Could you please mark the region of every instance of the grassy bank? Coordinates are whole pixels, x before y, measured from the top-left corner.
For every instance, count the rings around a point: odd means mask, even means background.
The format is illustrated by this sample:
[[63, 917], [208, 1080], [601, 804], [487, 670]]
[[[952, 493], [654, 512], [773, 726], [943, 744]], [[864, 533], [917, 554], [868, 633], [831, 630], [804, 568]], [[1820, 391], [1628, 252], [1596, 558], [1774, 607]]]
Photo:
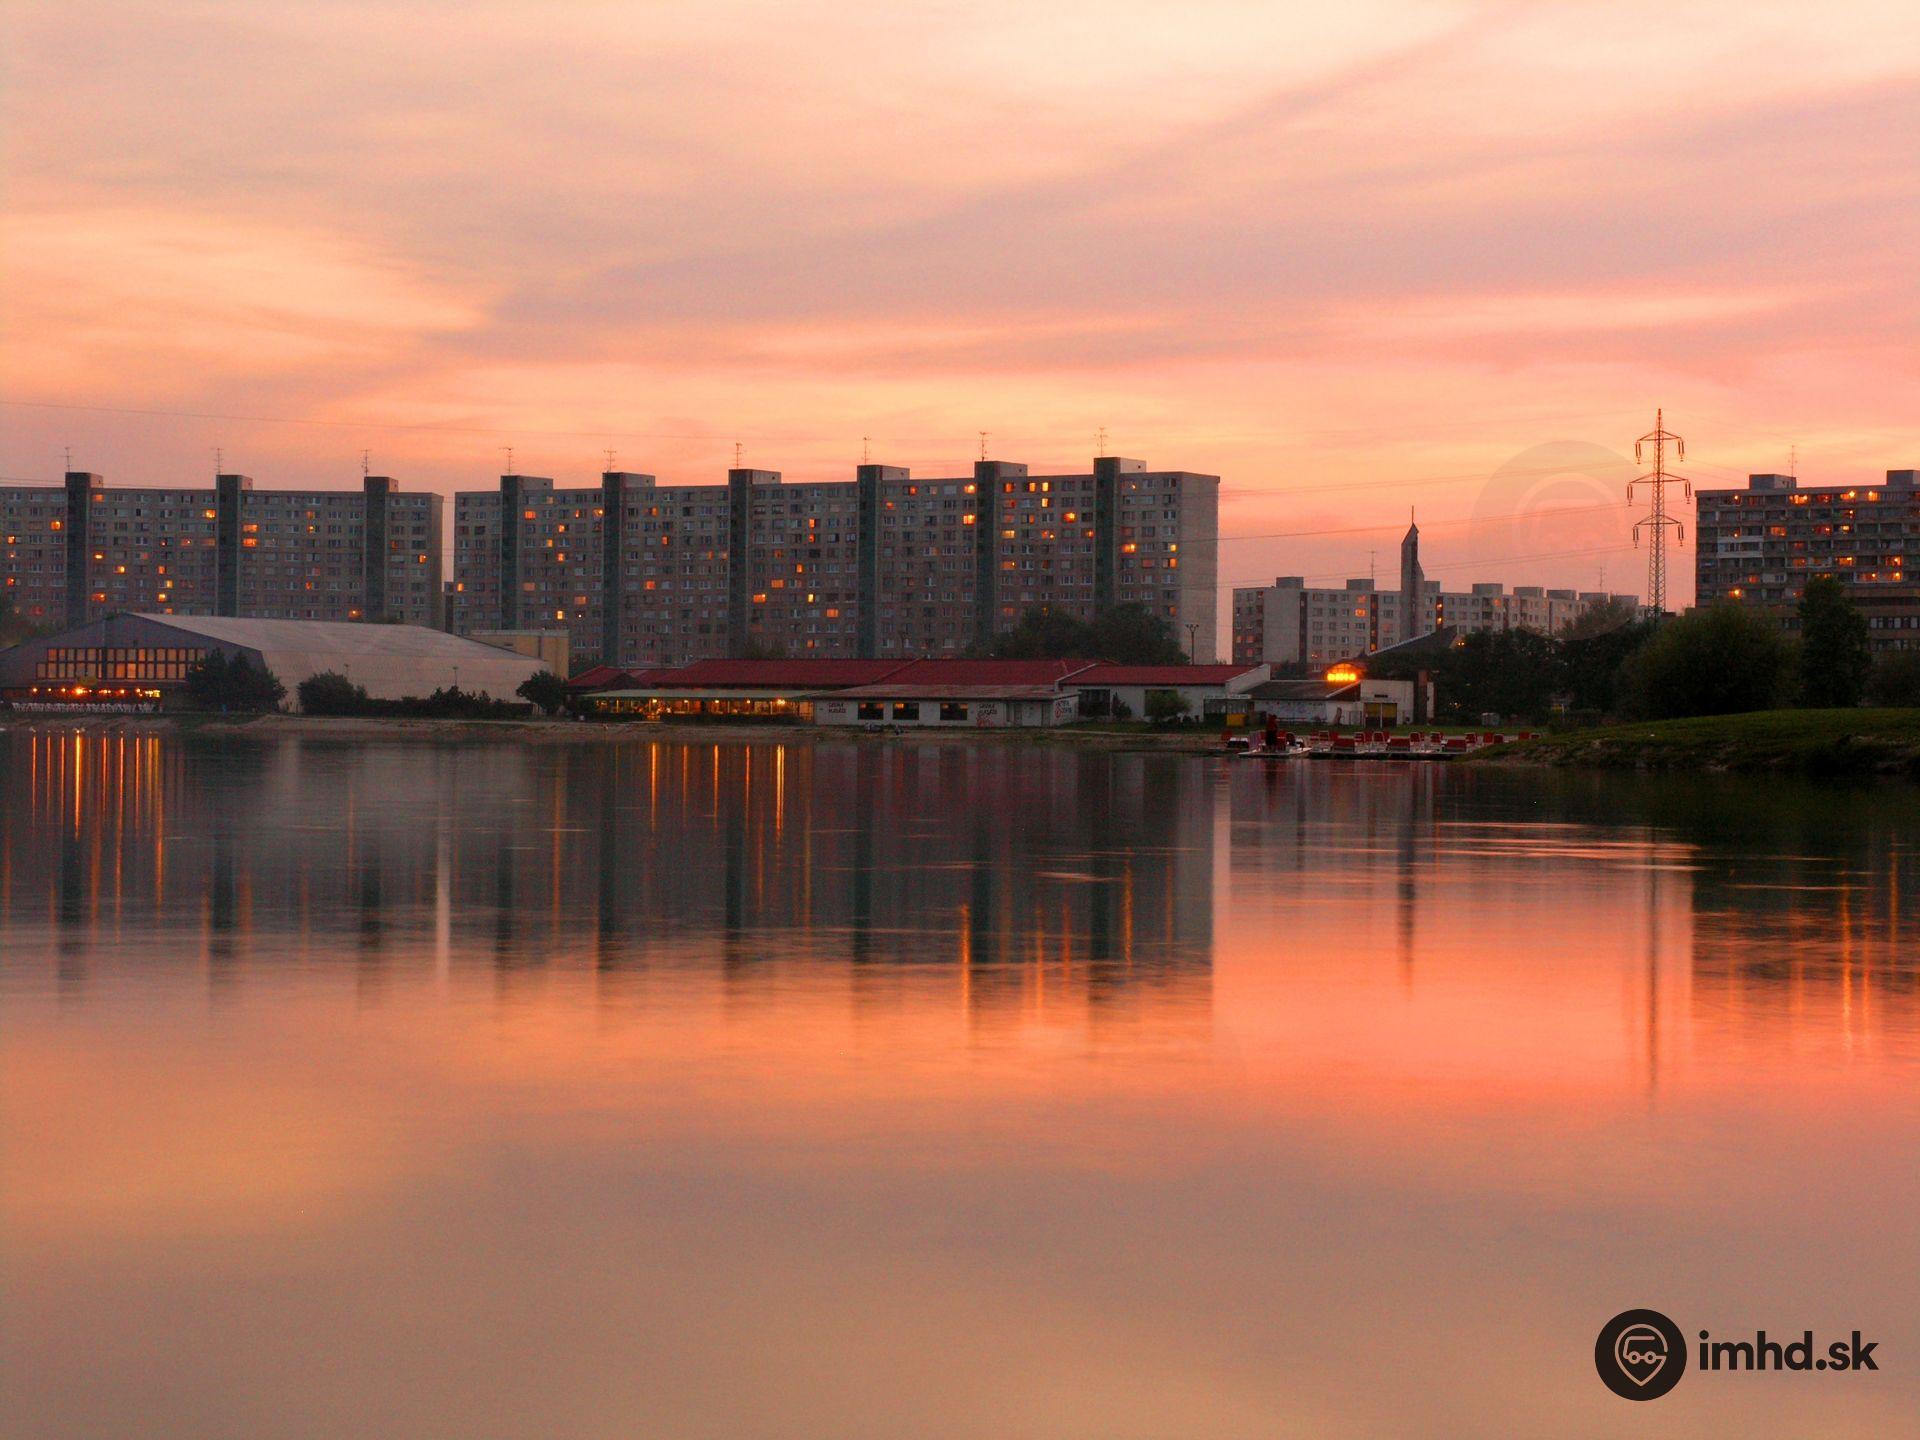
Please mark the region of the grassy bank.
[[1897, 774], [1920, 778], [1920, 709], [1855, 709], [1851, 710], [1779, 710], [1620, 725], [1495, 746], [1475, 758], [1480, 763], [1523, 763], [1645, 770], [1767, 772], [1819, 775]]

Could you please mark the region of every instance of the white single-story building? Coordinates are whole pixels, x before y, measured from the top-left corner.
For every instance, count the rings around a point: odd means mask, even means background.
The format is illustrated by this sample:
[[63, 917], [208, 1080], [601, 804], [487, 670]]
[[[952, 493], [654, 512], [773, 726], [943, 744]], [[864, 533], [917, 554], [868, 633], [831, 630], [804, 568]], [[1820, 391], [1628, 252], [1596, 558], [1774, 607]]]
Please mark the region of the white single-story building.
[[1235, 715], [1245, 716], [1251, 713], [1250, 691], [1270, 678], [1270, 665], [1203, 664], [1162, 666], [1099, 664], [1073, 675], [1065, 685], [1079, 692], [1081, 718], [1099, 717], [1145, 719], [1149, 716], [1148, 697], [1156, 692], [1180, 697], [1180, 718], [1221, 722]]
[[[1269, 714], [1285, 726], [1321, 725], [1354, 728], [1385, 728], [1416, 723], [1414, 680], [1378, 680], [1360, 676], [1354, 678], [1271, 680], [1253, 687], [1249, 694], [1255, 717], [1262, 722]], [[1432, 715], [1433, 687], [1429, 681], [1425, 714]]]
[[889, 685], [883, 683], [813, 697], [813, 719], [817, 725], [895, 725], [994, 728], [1045, 726], [1071, 723], [1078, 716], [1078, 695], [1046, 686], [990, 685]]
[[878, 681], [811, 695], [813, 723], [821, 725], [1003, 728], [1068, 724], [1079, 717], [1079, 695], [1069, 682], [1095, 665], [1083, 660], [936, 659], [907, 662]]

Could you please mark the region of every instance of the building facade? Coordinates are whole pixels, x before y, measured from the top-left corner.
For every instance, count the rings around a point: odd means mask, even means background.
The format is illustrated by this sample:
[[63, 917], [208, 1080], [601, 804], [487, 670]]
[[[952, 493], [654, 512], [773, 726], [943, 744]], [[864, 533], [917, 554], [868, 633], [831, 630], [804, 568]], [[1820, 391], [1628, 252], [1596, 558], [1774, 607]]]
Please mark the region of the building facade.
[[1803, 486], [1793, 475], [1750, 475], [1747, 489], [1697, 490], [1696, 605], [1727, 601], [1752, 606], [1776, 616], [1785, 629], [1797, 629], [1796, 607], [1808, 577], [1838, 578], [1865, 616], [1874, 650], [1920, 649], [1920, 578], [1913, 561], [1920, 557], [1920, 470], [1888, 470], [1883, 484]]
[[1400, 589], [1382, 591], [1372, 579], [1349, 579], [1343, 587], [1307, 587], [1302, 576], [1278, 577], [1272, 586], [1236, 587], [1232, 593], [1232, 661], [1240, 665], [1298, 666], [1317, 671], [1333, 663], [1420, 638], [1446, 626], [1456, 626], [1464, 633], [1517, 628], [1555, 635], [1593, 607], [1614, 603], [1640, 609], [1638, 596], [1529, 586], [1508, 587], [1498, 582], [1475, 583], [1466, 592], [1445, 591], [1439, 581], [1426, 579], [1418, 558], [1418, 531], [1411, 528], [1402, 544]]
[[437, 494], [400, 492], [389, 477], [367, 476], [360, 490], [320, 491], [255, 490], [249, 476], [217, 475], [214, 487], [109, 487], [95, 473], [69, 472], [63, 486], [0, 486], [0, 580], [27, 619], [73, 627], [119, 611], [331, 621], [384, 621], [435, 626], [441, 619], [442, 500]]
[[786, 483], [778, 471], [733, 468], [724, 485], [660, 486], [651, 475], [608, 471], [595, 488], [559, 489], [546, 477], [503, 475], [498, 490], [455, 495], [452, 626], [459, 633], [565, 625], [576, 656], [622, 666], [684, 664], [705, 658], [773, 653], [848, 658], [950, 656], [1015, 625], [1023, 612], [1038, 605], [1087, 619], [1110, 607], [1137, 602], [1168, 622], [1196, 659], [1213, 658], [1219, 477], [1148, 469], [1142, 461], [1102, 456], [1087, 474], [1032, 475], [1024, 464], [981, 460], [969, 476], [917, 480], [905, 468], [863, 463], [851, 481]]

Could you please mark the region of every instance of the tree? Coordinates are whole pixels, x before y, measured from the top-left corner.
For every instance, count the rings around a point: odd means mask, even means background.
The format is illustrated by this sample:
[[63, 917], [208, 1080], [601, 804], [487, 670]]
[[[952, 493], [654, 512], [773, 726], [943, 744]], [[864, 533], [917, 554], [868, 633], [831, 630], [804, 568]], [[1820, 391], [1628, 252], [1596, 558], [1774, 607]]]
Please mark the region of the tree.
[[1609, 598], [1593, 604], [1584, 609], [1558, 633], [1562, 642], [1578, 642], [1614, 633], [1641, 623], [1638, 608], [1633, 602], [1621, 598]]
[[1659, 623], [1655, 635], [1625, 661], [1618, 683], [1627, 708], [1641, 718], [1663, 718], [1760, 710], [1776, 707], [1791, 688], [1794, 649], [1767, 618], [1735, 603], [1724, 602]]
[[1454, 716], [1473, 719], [1484, 713], [1542, 722], [1551, 711], [1553, 698], [1563, 687], [1563, 669], [1560, 648], [1552, 639], [1527, 629], [1482, 631], [1467, 635], [1460, 645], [1435, 656], [1424, 666], [1433, 672], [1438, 703]]
[[1120, 664], [1151, 665], [1187, 664], [1188, 656], [1170, 624], [1139, 604], [1127, 604], [1101, 611], [1090, 624], [1064, 611], [1042, 607], [1028, 608], [1014, 628], [995, 636], [986, 651], [993, 658], [1024, 659], [1057, 658], [1099, 659]]
[[567, 682], [552, 670], [545, 670], [529, 677], [517, 687], [516, 694], [548, 715], [556, 714], [565, 704], [569, 696]]
[[1090, 626], [1067, 612], [1034, 606], [1024, 612], [1013, 629], [994, 636], [987, 647], [987, 653], [994, 658], [1015, 659], [1073, 658], [1093, 658], [1095, 654]]
[[365, 688], [352, 682], [347, 676], [337, 672], [322, 672], [301, 681], [296, 688], [298, 708], [307, 715], [342, 716], [367, 714], [371, 708], [369, 695]]
[[1153, 724], [1167, 724], [1176, 722], [1184, 718], [1190, 707], [1188, 697], [1180, 691], [1165, 689], [1149, 689], [1144, 694], [1145, 718]]
[[[1657, 632], [1657, 622], [1632, 616], [1631, 607], [1622, 602], [1621, 608], [1630, 614], [1626, 622], [1613, 628], [1582, 627], [1578, 621], [1563, 634], [1560, 645], [1564, 688], [1572, 711], [1610, 714], [1618, 712], [1624, 699], [1619, 682], [1626, 661]], [[1605, 607], [1596, 606], [1580, 618], [1586, 619]]]
[[1879, 657], [1868, 683], [1868, 698], [1877, 706], [1909, 708], [1920, 708], [1920, 650], [1903, 650], [1890, 652]]
[[1800, 669], [1800, 701], [1805, 706], [1823, 708], [1851, 708], [1860, 705], [1873, 666], [1866, 621], [1840, 581], [1827, 575], [1808, 580], [1798, 607], [1801, 636]]
[[224, 651], [212, 650], [188, 668], [185, 678], [185, 693], [196, 708], [207, 710], [255, 713], [277, 710], [285, 696], [285, 687], [269, 669], [254, 666], [244, 653], [236, 653], [229, 657]]
[[1183, 636], [1177, 635], [1171, 623], [1138, 604], [1125, 604], [1097, 613], [1091, 628], [1092, 656], [1118, 664], [1149, 665], [1180, 665], [1190, 662]]
[[0, 585], [0, 650], [53, 632], [55, 627], [45, 623], [36, 623], [21, 613], [16, 592]]

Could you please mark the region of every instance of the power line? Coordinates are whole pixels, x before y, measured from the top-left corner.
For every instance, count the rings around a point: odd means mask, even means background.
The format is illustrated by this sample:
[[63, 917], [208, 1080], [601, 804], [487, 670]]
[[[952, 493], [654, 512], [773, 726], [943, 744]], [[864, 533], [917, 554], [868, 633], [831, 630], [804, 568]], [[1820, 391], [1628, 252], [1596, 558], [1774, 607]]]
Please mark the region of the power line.
[[[1467, 569], [1495, 565], [1519, 564], [1547, 560], [1587, 557], [1628, 552], [1631, 545], [1621, 545], [1534, 552], [1501, 556], [1484, 556], [1454, 561], [1436, 561], [1436, 567]], [[1302, 580], [1324, 580], [1350, 577], [1343, 571], [1324, 571], [1304, 574]], [[1261, 585], [1258, 577], [1251, 579], [1221, 581], [1225, 588], [1250, 588]]]
[[[1463, 519], [1424, 522], [1423, 529], [1453, 528], [1521, 519], [1548, 519], [1601, 512], [1622, 512], [1625, 506], [1610, 504], [1543, 509], [1474, 516]], [[1385, 524], [1218, 536], [1214, 543], [1223, 544], [1232, 541], [1310, 538], [1351, 534], [1375, 534], [1396, 531], [1402, 527], [1399, 521], [1392, 521]], [[1185, 540], [1182, 544], [1191, 546], [1204, 545], [1205, 541]]]

